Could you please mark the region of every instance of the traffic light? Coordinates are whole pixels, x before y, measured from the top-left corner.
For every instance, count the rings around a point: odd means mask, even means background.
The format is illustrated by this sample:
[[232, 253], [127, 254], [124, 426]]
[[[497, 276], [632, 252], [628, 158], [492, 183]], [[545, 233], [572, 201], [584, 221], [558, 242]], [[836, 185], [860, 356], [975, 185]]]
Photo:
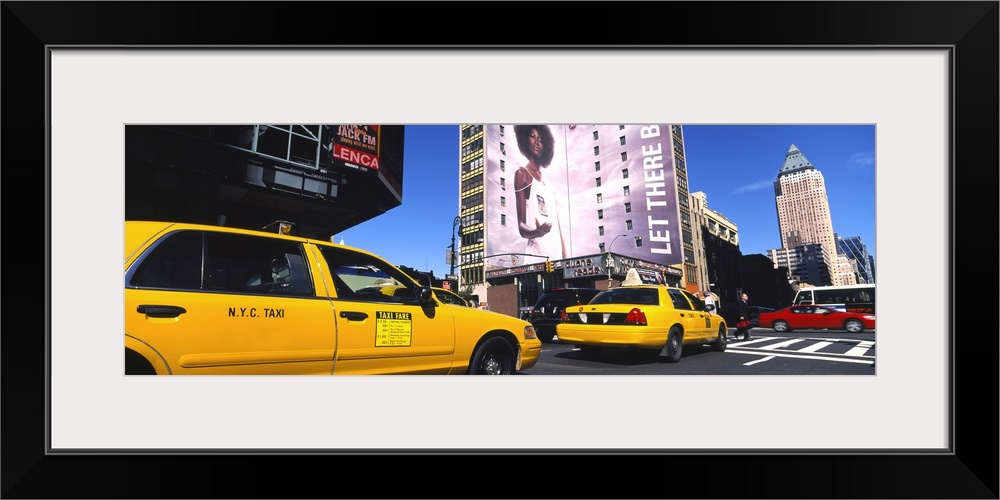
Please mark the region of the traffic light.
[[550, 273], [554, 272], [554, 263], [550, 261], [547, 260], [545, 263], [545, 272]]

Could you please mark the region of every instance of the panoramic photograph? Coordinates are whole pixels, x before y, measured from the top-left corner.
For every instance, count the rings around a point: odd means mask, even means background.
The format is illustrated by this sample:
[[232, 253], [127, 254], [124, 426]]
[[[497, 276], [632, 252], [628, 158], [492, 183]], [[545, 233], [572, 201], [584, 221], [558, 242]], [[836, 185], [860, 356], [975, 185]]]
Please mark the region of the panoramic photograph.
[[439, 125], [126, 125], [124, 129], [124, 374], [129, 375], [397, 375], [420, 374], [559, 375], [876, 375], [875, 125], [524, 124]]

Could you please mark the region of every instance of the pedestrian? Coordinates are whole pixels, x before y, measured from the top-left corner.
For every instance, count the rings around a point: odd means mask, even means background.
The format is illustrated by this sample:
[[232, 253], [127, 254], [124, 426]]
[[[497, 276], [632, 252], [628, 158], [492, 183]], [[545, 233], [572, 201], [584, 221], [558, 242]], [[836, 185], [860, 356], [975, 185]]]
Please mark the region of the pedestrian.
[[714, 306], [708, 311], [712, 314], [718, 314], [716, 307], [716, 303], [713, 296], [710, 292], [706, 292], [702, 291], [702, 297], [704, 302], [706, 306], [710, 305]]
[[750, 331], [751, 327], [750, 316], [750, 307], [748, 299], [748, 294], [743, 293], [740, 300], [738, 302], [739, 320], [736, 325], [735, 337], [738, 338], [742, 333], [744, 340], [751, 340]]
[[553, 135], [548, 125], [515, 125], [514, 130], [519, 149], [527, 160], [526, 164], [515, 171], [514, 177], [516, 210], [519, 234], [528, 241], [525, 253], [557, 260], [569, 257], [563, 237], [559, 216], [561, 202], [557, 201], [556, 191], [546, 181], [542, 171], [550, 165], [554, 156], [555, 147]]

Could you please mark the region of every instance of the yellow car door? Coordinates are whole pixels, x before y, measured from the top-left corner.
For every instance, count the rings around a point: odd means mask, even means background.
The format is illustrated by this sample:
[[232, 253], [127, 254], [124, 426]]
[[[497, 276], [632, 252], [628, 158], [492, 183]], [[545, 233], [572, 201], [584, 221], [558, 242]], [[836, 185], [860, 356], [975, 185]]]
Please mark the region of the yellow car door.
[[334, 292], [332, 300], [336, 309], [338, 337], [334, 374], [358, 374], [447, 373], [453, 363], [455, 348], [455, 322], [450, 308], [439, 304], [429, 292], [424, 298], [419, 296], [420, 286], [393, 266], [373, 255], [333, 245], [317, 246], [325, 260]]
[[696, 310], [683, 291], [679, 289], [669, 288], [667, 291], [679, 320], [684, 327], [684, 332], [685, 341], [704, 338], [708, 336], [711, 321], [706, 312]]
[[266, 236], [190, 229], [174, 231], [161, 236], [134, 261], [126, 263], [125, 312], [126, 348], [148, 359], [158, 373], [187, 374], [327, 374], [332, 373], [336, 334], [334, 311], [329, 300], [317, 295], [315, 266], [309, 261], [301, 242]]

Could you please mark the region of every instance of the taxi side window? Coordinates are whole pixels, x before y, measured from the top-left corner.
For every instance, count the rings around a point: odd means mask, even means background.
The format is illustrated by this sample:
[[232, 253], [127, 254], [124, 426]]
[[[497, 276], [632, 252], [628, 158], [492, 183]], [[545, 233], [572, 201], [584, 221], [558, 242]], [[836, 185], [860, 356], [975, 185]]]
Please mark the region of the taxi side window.
[[418, 298], [411, 288], [412, 281], [395, 268], [380, 260], [364, 254], [336, 247], [321, 246], [320, 251], [330, 268], [338, 299], [367, 302], [383, 302], [409, 304], [419, 304]]
[[692, 310], [692, 307], [681, 291], [673, 289], [669, 289], [668, 292], [673, 304], [675, 309], [680, 310]]
[[704, 301], [692, 294], [686, 291], [682, 291], [683, 295], [687, 298], [694, 307], [694, 310], [702, 311], [706, 310]]
[[130, 280], [130, 285], [146, 288], [155, 288], [291, 296], [314, 296], [311, 277], [299, 243], [275, 239], [223, 233], [207, 233], [196, 231], [180, 231], [167, 236], [145, 255]]

